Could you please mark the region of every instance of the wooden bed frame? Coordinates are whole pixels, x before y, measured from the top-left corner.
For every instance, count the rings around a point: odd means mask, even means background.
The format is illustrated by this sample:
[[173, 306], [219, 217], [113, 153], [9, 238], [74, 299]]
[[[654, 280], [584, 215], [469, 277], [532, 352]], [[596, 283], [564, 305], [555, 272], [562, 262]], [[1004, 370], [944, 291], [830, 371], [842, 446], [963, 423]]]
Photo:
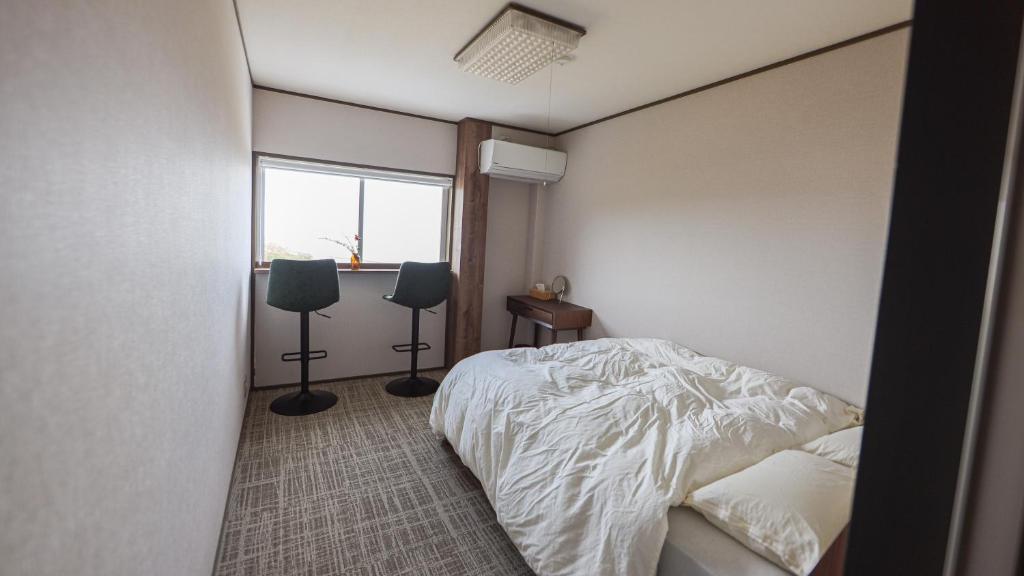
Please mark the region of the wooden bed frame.
[[847, 525], [822, 557], [818, 564], [812, 572], [810, 576], [843, 576], [848, 536], [849, 530], [849, 525]]

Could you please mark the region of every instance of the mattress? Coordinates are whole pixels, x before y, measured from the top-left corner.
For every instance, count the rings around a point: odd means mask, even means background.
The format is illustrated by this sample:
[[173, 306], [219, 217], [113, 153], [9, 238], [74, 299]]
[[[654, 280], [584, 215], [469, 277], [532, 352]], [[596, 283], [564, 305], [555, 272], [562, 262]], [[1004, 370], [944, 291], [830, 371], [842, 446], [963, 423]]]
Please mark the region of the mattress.
[[791, 576], [787, 572], [765, 559], [713, 525], [693, 509], [684, 507], [671, 507], [668, 513], [669, 528], [658, 563], [657, 576]]

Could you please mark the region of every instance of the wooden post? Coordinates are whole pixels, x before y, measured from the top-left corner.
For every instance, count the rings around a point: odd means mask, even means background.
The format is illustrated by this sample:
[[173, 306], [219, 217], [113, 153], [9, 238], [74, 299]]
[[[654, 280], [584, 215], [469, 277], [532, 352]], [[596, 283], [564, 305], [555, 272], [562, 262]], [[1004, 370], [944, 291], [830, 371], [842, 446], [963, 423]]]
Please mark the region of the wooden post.
[[450, 254], [453, 276], [447, 311], [445, 363], [449, 368], [462, 359], [481, 351], [481, 334], [489, 177], [480, 173], [478, 147], [481, 142], [491, 138], [492, 127], [489, 123], [473, 119], [464, 119], [458, 123], [456, 169], [452, 201]]

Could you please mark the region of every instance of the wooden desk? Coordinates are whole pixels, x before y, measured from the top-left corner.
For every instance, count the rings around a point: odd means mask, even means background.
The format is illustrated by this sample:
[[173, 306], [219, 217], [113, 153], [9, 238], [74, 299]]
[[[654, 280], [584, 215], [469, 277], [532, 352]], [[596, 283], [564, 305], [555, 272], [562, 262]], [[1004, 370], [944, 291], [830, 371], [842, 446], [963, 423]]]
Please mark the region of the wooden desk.
[[534, 347], [538, 346], [540, 329], [543, 326], [552, 332], [552, 343], [557, 342], [558, 331], [576, 329], [578, 341], [584, 339], [584, 329], [590, 326], [592, 322], [592, 310], [587, 308], [564, 301], [560, 303], [556, 300], [542, 301], [526, 295], [507, 296], [507, 309], [512, 315], [512, 322], [509, 340], [509, 349], [514, 346], [518, 318], [521, 316], [534, 321]]

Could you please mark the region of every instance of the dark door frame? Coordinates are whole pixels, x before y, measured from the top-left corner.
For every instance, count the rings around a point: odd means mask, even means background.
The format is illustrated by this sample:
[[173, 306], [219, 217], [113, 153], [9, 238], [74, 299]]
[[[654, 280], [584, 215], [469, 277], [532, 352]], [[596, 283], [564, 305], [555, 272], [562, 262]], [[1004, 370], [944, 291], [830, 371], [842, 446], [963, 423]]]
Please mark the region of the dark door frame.
[[1002, 186], [1024, 0], [961, 2], [918, 0], [915, 5], [888, 243], [866, 409], [866, 419], [846, 564], [846, 575], [942, 574], [945, 566], [984, 307], [998, 203]]
[[1008, 157], [1014, 159], [1014, 170], [1008, 171], [1001, 200], [989, 279], [989, 290], [966, 436], [960, 474], [957, 505], [947, 558], [947, 570], [963, 576], [983, 576], [1021, 573], [1021, 539], [1024, 529], [1024, 451], [1020, 448], [1024, 433], [1024, 420], [1020, 416], [1020, 409], [1024, 404], [1024, 280], [1024, 170], [1024, 151], [1021, 140], [1024, 133], [1024, 64], [1019, 63], [1012, 123], [1014, 130]]

